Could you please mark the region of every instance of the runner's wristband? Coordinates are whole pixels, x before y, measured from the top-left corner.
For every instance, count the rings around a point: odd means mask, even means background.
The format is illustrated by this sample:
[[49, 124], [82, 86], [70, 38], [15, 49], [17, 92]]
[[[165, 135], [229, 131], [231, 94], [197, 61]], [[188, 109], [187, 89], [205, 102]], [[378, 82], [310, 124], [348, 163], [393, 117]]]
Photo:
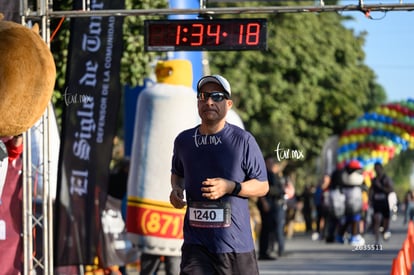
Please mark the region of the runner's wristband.
[[235, 181], [235, 186], [231, 194], [237, 196], [240, 192], [242, 188], [242, 187], [240, 183]]

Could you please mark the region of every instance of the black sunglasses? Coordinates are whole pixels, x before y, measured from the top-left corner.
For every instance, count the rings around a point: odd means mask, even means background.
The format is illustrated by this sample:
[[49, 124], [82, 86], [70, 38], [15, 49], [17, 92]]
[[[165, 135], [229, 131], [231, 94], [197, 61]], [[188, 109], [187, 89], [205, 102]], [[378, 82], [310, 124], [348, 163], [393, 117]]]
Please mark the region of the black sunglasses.
[[215, 102], [220, 102], [224, 100], [229, 98], [225, 93], [221, 92], [213, 92], [209, 93], [205, 92], [200, 92], [197, 97], [198, 97], [199, 100], [206, 101], [210, 98]]

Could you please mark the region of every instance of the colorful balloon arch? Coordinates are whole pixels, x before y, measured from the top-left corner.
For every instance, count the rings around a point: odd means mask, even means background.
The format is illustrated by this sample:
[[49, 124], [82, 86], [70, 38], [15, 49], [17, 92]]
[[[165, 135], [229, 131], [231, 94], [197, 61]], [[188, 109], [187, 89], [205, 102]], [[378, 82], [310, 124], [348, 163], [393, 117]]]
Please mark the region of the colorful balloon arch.
[[385, 104], [376, 108], [374, 112], [367, 113], [351, 123], [344, 132], [340, 135], [338, 143], [337, 160], [337, 164], [338, 168], [343, 168], [346, 164], [352, 160], [358, 160], [364, 168], [365, 175], [370, 178], [374, 177], [373, 167], [376, 162], [382, 163], [384, 165], [388, 163], [392, 158], [401, 152], [410, 149], [414, 149], [414, 99], [408, 99], [408, 100]]

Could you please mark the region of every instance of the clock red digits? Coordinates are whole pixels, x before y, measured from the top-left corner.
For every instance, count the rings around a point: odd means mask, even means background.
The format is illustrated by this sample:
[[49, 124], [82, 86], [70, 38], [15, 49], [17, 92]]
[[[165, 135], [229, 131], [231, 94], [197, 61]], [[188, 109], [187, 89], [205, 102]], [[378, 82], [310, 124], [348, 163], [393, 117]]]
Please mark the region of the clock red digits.
[[[207, 24], [207, 35], [210, 36], [215, 36], [215, 45], [218, 45], [220, 40], [220, 25], [216, 25], [215, 24], [216, 28], [215, 32], [212, 31], [212, 29], [214, 29], [214, 25], [209, 24], [208, 26]], [[213, 25], [213, 28], [212, 27]]]
[[181, 27], [181, 25], [177, 25], [176, 32], [176, 38], [175, 45], [179, 45], [180, 43]]
[[243, 44], [244, 29], [244, 25], [242, 24], [240, 24], [239, 31], [239, 38], [238, 42], [239, 44]]
[[191, 37], [197, 37], [199, 38], [198, 41], [195, 42], [191, 41], [190, 45], [193, 46], [199, 46], [203, 44], [203, 37], [204, 29], [204, 25], [200, 24], [192, 24], [193, 30], [191, 34]]
[[[246, 33], [246, 44], [249, 45], [254, 45], [258, 44], [259, 40], [260, 27], [258, 23], [249, 23], [251, 24], [247, 24]], [[252, 37], [253, 39], [253, 41], [249, 41], [251, 40]]]
[[266, 49], [267, 38], [266, 33], [267, 27], [265, 19], [216, 19], [202, 20], [198, 19], [180, 20], [144, 20], [145, 51], [197, 51], [201, 50], [205, 51], [216, 50], [262, 50]]

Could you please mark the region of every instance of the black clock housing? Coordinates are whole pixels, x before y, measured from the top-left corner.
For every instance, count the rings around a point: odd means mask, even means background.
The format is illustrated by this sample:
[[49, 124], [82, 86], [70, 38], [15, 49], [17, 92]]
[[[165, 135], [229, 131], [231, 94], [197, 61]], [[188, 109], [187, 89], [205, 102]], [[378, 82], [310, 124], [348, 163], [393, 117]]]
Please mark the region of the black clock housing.
[[244, 19], [211, 19], [207, 20], [203, 19], [167, 20], [148, 20], [144, 21], [145, 51], [196, 51], [241, 50], [265, 50], [267, 47], [267, 23], [266, 19], [255, 19], [248, 18]]

